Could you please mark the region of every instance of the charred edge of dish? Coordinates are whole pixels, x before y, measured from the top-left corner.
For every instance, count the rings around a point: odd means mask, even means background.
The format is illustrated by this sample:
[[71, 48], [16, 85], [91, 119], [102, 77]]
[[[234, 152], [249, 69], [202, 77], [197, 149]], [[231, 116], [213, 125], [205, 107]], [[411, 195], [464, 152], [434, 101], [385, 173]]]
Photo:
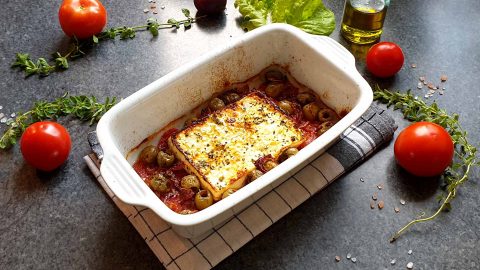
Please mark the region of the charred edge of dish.
[[345, 108], [341, 110], [338, 114], [338, 115], [340, 119], [346, 116], [351, 110], [351, 108]]
[[[183, 131], [178, 131], [176, 132], [170, 136], [170, 141], [171, 139], [172, 143], [178, 152], [180, 152], [185, 160], [193, 167], [193, 169], [199, 171], [196, 167], [194, 162], [187, 156], [185, 151], [180, 147], [177, 141], [176, 136]], [[195, 174], [195, 176], [199, 177], [204, 181], [200, 181], [202, 185], [203, 184], [205, 183], [207, 184], [214, 190], [216, 190], [209, 182], [205, 177], [204, 174], [192, 172], [190, 171], [189, 166], [186, 166], [184, 161], [179, 161], [184, 163], [184, 167], [186, 171], [190, 173]]]

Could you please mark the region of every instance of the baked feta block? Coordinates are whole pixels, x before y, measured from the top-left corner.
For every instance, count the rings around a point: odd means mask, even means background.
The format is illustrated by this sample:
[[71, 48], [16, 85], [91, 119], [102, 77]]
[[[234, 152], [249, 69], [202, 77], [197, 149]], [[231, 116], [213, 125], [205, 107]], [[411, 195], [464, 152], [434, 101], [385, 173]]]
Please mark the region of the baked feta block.
[[200, 180], [202, 188], [209, 190], [212, 194], [215, 200], [219, 200], [227, 189], [238, 189], [245, 185], [248, 174], [255, 169], [255, 161], [262, 157], [271, 155], [276, 161], [285, 149], [298, 146], [304, 141], [302, 131], [296, 127], [296, 123], [277, 107], [275, 103], [260, 93], [254, 92], [220, 110], [214, 112], [170, 137], [168, 142], [170, 148], [177, 158], [184, 162], [187, 171], [197, 176]]

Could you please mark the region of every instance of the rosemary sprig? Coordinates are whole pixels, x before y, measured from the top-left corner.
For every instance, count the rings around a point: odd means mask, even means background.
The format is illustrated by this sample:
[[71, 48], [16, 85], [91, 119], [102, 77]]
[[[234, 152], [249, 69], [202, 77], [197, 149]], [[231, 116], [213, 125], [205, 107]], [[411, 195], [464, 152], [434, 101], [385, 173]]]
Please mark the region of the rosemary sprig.
[[457, 188], [469, 179], [469, 174], [473, 166], [480, 165], [476, 160], [477, 149], [467, 141], [467, 133], [459, 124], [459, 118], [458, 114], [449, 115], [445, 110], [439, 108], [434, 101], [430, 106], [422, 100], [412, 95], [410, 90], [405, 93], [393, 92], [386, 90], [381, 90], [377, 84], [374, 94], [374, 99], [382, 103], [385, 103], [388, 107], [393, 105], [394, 109], [400, 109], [407, 120], [414, 121], [426, 121], [438, 124], [445, 128], [451, 136], [456, 149], [454, 162], [447, 168], [443, 175], [445, 183], [445, 194], [441, 194], [438, 198], [440, 205], [436, 212], [427, 217], [419, 217], [409, 222], [392, 236], [389, 242], [394, 242], [411, 226], [415, 224], [432, 220], [438, 216], [442, 211], [451, 209], [451, 202], [456, 196]]
[[9, 127], [0, 138], [0, 149], [6, 149], [13, 146], [26, 128], [31, 124], [40, 121], [52, 119], [56, 119], [62, 116], [66, 116], [70, 115], [76, 118], [84, 121], [88, 121], [92, 124], [98, 121], [103, 114], [116, 104], [116, 98], [106, 98], [105, 103], [99, 103], [94, 96], [71, 96], [67, 93], [64, 95], [51, 102], [40, 101], [35, 103], [33, 107], [30, 110], [23, 113], [18, 113], [16, 118], [14, 120], [7, 123]]
[[95, 35], [91, 39], [81, 40], [81, 41], [74, 37], [72, 38], [69, 50], [64, 55], [59, 52], [54, 53], [52, 59], [54, 63], [50, 64], [47, 59], [42, 57], [35, 61], [31, 59], [29, 54], [25, 53], [17, 53], [15, 60], [12, 64], [12, 68], [17, 68], [24, 71], [26, 77], [33, 75], [38, 75], [41, 77], [48, 76], [50, 73], [65, 70], [69, 68], [69, 61], [82, 56], [86, 54], [85, 50], [98, 44], [102, 41], [109, 40], [114, 40], [117, 36], [122, 40], [135, 38], [137, 32], [142, 31], [149, 31], [154, 37], [159, 35], [159, 29], [174, 28], [179, 29], [182, 25], [186, 31], [197, 20], [191, 16], [189, 9], [182, 9], [182, 12], [187, 19], [181, 20], [177, 20], [172, 18], [168, 19], [166, 23], [160, 23], [154, 18], [149, 18], [146, 24], [138, 26], [129, 27], [125, 26], [119, 27], [114, 27]]

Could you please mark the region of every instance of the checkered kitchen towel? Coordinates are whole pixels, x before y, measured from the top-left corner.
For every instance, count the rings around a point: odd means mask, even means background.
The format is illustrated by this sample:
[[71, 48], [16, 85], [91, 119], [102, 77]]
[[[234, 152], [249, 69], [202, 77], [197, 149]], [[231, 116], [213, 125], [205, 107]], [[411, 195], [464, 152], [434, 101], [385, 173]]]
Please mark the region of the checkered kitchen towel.
[[361, 162], [383, 144], [389, 141], [393, 136], [396, 126], [392, 118], [381, 109], [372, 104], [365, 114], [343, 133], [340, 140], [319, 157], [293, 176], [265, 195], [237, 215], [200, 237], [193, 239], [186, 239], [176, 234], [168, 224], [147, 208], [125, 204], [114, 195], [105, 183], [99, 171], [99, 160], [96, 155], [101, 156], [101, 151], [94, 133], [89, 134], [89, 141], [95, 154], [90, 154], [84, 158], [92, 172], [105, 191], [133, 225], [164, 266], [168, 269], [209, 269], [216, 265], [310, 197], [324, 188], [344, 173]]

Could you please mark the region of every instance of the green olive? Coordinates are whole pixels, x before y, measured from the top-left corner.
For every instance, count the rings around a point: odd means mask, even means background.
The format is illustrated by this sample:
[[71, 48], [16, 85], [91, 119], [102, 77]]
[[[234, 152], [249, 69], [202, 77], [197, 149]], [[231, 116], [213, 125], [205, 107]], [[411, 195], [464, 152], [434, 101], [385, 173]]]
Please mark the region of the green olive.
[[156, 146], [150, 145], [146, 147], [141, 151], [139, 158], [146, 163], [151, 164], [155, 162], [158, 153], [158, 149]]
[[191, 125], [196, 121], [199, 119], [196, 117], [192, 117], [187, 120], [185, 122], [184, 126], [187, 127]]
[[213, 203], [213, 197], [209, 191], [207, 190], [201, 190], [196, 194], [194, 202], [197, 209], [202, 210], [212, 205]]
[[337, 119], [335, 112], [331, 109], [327, 108], [323, 108], [319, 110], [318, 115], [318, 120], [321, 122], [334, 121], [338, 120]]
[[169, 191], [170, 189], [168, 184], [169, 180], [163, 175], [162, 174], [158, 174], [152, 178], [150, 184], [153, 190], [158, 191], [164, 193]]
[[225, 107], [225, 103], [219, 98], [214, 98], [210, 101], [209, 106], [210, 108], [215, 111], [215, 110], [219, 110]]
[[285, 86], [284, 84], [280, 83], [272, 83], [266, 86], [265, 91], [266, 95], [273, 98], [279, 95], [283, 90]]
[[186, 175], [188, 176], [184, 176], [181, 180], [181, 187], [187, 189], [200, 189], [200, 182], [198, 178], [194, 175]]
[[171, 155], [162, 151], [159, 151], [157, 155], [157, 163], [159, 166], [164, 168], [172, 166], [175, 161], [175, 159], [174, 155]]
[[263, 173], [259, 170], [256, 169], [254, 170], [249, 173], [249, 177], [250, 181], [251, 181], [255, 180], [263, 175]]
[[306, 92], [302, 93], [299, 93], [296, 98], [297, 98], [298, 102], [302, 105], [306, 105], [307, 104], [315, 101], [315, 96], [313, 94]]
[[292, 147], [285, 150], [279, 158], [279, 161], [282, 162], [291, 157], [297, 154], [300, 151], [296, 148]]
[[278, 105], [285, 113], [291, 115], [293, 112], [293, 105], [290, 101], [286, 100], [283, 100], [279, 102]]
[[289, 158], [297, 154], [300, 151], [296, 148], [292, 147], [293, 148], [289, 148], [283, 153]]
[[224, 199], [229, 196], [235, 192], [237, 191], [234, 189], [230, 189], [232, 188], [228, 189], [222, 194], [222, 199]]
[[317, 132], [317, 136], [319, 136], [326, 132], [329, 129], [334, 125], [334, 122], [330, 121], [326, 121], [328, 122], [323, 122], [320, 126], [320, 127]]
[[232, 103], [238, 101], [240, 99], [240, 95], [234, 92], [230, 92], [225, 94], [224, 94], [222, 98], [225, 103]]
[[286, 78], [284, 74], [279, 71], [273, 70], [269, 71], [268, 70], [265, 74], [265, 80], [269, 82], [282, 82], [286, 80]]
[[316, 119], [319, 110], [319, 106], [316, 103], [312, 102], [313, 103], [306, 104], [303, 108], [303, 112], [306, 119], [312, 121]]
[[264, 166], [265, 170], [269, 171], [276, 167], [278, 164], [274, 161], [268, 160], [270, 161], [266, 161], [264, 164]]

